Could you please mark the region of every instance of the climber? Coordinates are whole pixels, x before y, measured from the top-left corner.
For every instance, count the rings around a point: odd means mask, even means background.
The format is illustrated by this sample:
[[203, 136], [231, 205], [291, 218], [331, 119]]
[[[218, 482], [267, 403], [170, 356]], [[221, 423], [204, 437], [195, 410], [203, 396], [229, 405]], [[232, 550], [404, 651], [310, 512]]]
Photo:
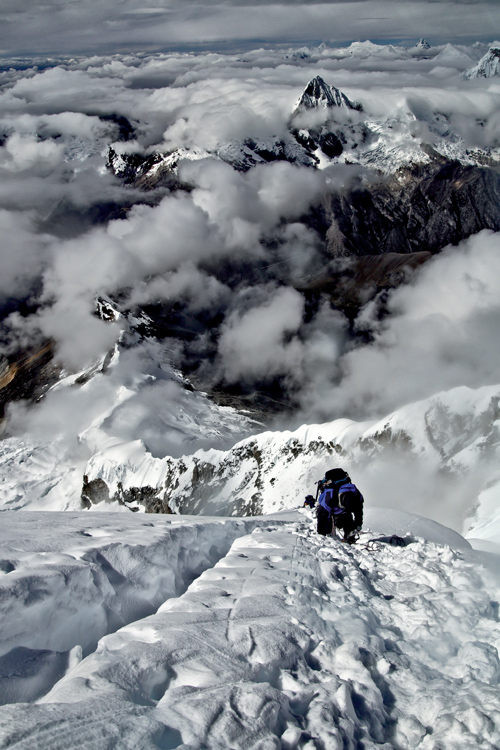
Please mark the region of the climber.
[[335, 529], [342, 529], [344, 533], [343, 541], [351, 544], [355, 542], [361, 529], [363, 518], [363, 496], [352, 482], [347, 473], [340, 467], [326, 472], [324, 479], [318, 482], [319, 500], [317, 510], [317, 530], [319, 534], [326, 535], [332, 534]]

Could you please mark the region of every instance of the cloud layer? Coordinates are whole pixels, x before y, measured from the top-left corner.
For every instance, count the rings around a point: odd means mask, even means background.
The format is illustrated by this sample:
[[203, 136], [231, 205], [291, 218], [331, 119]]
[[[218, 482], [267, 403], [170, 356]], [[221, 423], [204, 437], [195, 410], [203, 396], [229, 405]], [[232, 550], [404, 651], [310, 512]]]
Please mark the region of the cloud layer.
[[50, 0], [39, 5], [29, 0], [3, 2], [0, 17], [0, 49], [11, 54], [97, 52], [140, 48], [165, 49], [199, 44], [217, 47], [258, 40], [271, 43], [306, 42], [317, 40], [344, 42], [359, 38], [384, 39], [412, 39], [416, 36], [432, 36], [438, 43], [444, 39], [488, 38], [492, 28], [498, 27], [500, 12], [494, 0], [376, 0], [340, 0], [306, 3], [293, 0], [278, 3], [267, 0], [234, 0], [224, 3], [212, 0], [183, 2], [179, 0], [156, 0], [145, 7], [136, 0], [115, 0], [105, 3], [94, 0], [71, 2], [67, 0]]
[[[112, 297], [123, 310], [155, 305], [163, 310], [170, 330], [181, 332], [156, 348], [153, 355], [188, 369], [205, 384], [251, 389], [276, 379], [300, 410], [293, 422], [379, 415], [410, 400], [463, 383], [474, 386], [492, 382], [498, 369], [495, 323], [498, 313], [497, 236], [484, 234], [436, 259], [406, 288], [394, 293], [389, 302], [391, 317], [381, 325], [370, 306], [357, 324], [372, 334], [372, 344], [354, 347], [345, 318], [323, 301], [312, 313], [298, 289], [324, 271], [331, 259], [308, 211], [320, 208], [325, 195], [367, 175], [366, 169], [343, 164], [317, 171], [283, 162], [257, 166], [243, 174], [214, 156], [219, 146], [250, 137], [272, 142], [285, 136], [293, 106], [310, 79], [319, 74], [359, 102], [374, 121], [394, 116], [395, 132], [411, 123], [412, 135], [437, 143], [443, 122], [468, 146], [500, 146], [499, 89], [495, 81], [465, 82], [461, 73], [483, 54], [485, 47], [435, 47], [428, 59], [414, 58], [400, 47], [355, 46], [345, 49], [330, 47], [242, 51], [237, 54], [99, 55], [38, 64], [14, 61], [0, 72], [0, 227], [2, 231], [0, 301], [4, 317], [0, 352], [11, 357], [17, 348], [29, 349], [48, 338], [55, 342], [57, 360], [68, 373], [85, 369], [122, 341], [122, 360], [99, 390], [95, 411], [90, 393], [50, 396], [33, 422], [63, 426], [68, 411], [75, 410], [68, 430], [83, 431], [109, 400], [108, 432], [124, 439], [143, 438], [155, 453], [182, 450], [171, 435], [163, 440], [167, 414], [180, 399], [180, 383], [167, 383], [150, 364], [153, 354], [132, 354], [138, 344], [123, 318], [108, 323], [94, 316], [96, 295]], [[191, 149], [204, 158], [180, 161], [179, 179], [191, 187], [174, 193], [164, 187], [146, 193], [124, 185], [105, 168], [110, 144], [119, 152], [147, 154], [157, 149]], [[152, 382], [118, 408], [113, 399], [122, 386], [127, 389], [133, 380]], [[12, 312], [13, 299], [38, 305], [30, 316]], [[91, 6], [63, 4], [60, 14], [79, 13]], [[128, 141], [119, 129], [120, 116], [129, 119]], [[349, 18], [350, 4], [332, 4], [333, 10], [343, 9]], [[17, 425], [29, 425], [28, 416], [17, 414]], [[248, 12], [247, 7], [232, 5], [227, 12]], [[454, 4], [457, 15], [473, 6]]]

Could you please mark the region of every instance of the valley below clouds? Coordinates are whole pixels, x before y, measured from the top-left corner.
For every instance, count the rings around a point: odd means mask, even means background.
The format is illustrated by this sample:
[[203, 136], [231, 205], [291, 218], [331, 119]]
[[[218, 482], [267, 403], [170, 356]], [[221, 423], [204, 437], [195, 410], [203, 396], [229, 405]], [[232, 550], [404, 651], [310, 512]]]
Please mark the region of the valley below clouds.
[[[9, 61], [1, 70], [0, 222], [2, 226], [2, 396], [5, 471], [12, 470], [13, 455], [39, 456], [40, 473], [35, 472], [23, 501], [10, 480], [5, 482], [3, 507], [78, 508], [89, 459], [138, 442], [153, 459], [176, 458], [210, 448], [226, 450], [251, 434], [337, 419], [376, 420], [409, 404], [461, 386], [476, 389], [498, 381], [498, 216], [500, 137], [498, 78], [470, 74], [495, 45], [427, 44], [409, 46], [358, 42], [349, 45], [247, 50], [237, 54], [214, 52], [133, 53]], [[466, 483], [471, 491], [450, 523], [459, 529], [474, 505], [479, 480]], [[53, 444], [61, 446], [55, 482]]]

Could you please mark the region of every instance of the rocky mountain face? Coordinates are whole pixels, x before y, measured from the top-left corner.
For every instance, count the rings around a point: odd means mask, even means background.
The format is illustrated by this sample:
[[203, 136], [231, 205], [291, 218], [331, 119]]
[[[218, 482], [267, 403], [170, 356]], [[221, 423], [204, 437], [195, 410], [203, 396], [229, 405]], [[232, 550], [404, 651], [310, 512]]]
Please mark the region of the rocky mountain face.
[[492, 46], [473, 68], [471, 68], [464, 73], [464, 77], [470, 80], [480, 78], [489, 78], [500, 74], [500, 47]]
[[462, 240], [486, 228], [498, 231], [500, 227], [500, 175], [496, 169], [461, 164], [457, 161], [437, 160], [424, 167], [403, 170], [389, 179], [367, 186], [360, 185], [331, 195], [328, 199], [326, 211], [329, 228], [326, 235], [328, 250], [335, 257], [363, 256], [390, 253], [408, 253], [421, 251], [436, 253], [449, 244], [457, 244]]
[[316, 110], [320, 108], [329, 109], [336, 107], [341, 107], [352, 110], [363, 110], [360, 104], [351, 102], [345, 94], [337, 88], [326, 83], [321, 76], [317, 76], [308, 83], [308, 84], [300, 98], [293, 113], [292, 118], [309, 110]]
[[49, 342], [40, 348], [21, 353], [10, 361], [4, 357], [0, 361], [0, 423], [4, 416], [6, 407], [9, 402], [25, 399], [36, 400], [40, 399], [50, 386], [58, 381], [59, 373], [59, 368], [55, 366], [52, 360], [53, 355], [52, 344]]

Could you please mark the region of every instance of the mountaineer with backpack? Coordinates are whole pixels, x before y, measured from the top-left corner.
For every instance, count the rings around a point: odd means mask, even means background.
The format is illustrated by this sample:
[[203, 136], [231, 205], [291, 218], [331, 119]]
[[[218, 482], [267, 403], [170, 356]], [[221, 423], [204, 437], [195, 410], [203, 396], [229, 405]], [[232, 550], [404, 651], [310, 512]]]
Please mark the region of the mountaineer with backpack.
[[340, 467], [326, 472], [324, 479], [318, 482], [318, 491], [320, 493], [317, 511], [317, 530], [319, 534], [328, 535], [332, 533], [333, 529], [343, 529], [344, 533], [343, 541], [351, 544], [355, 542], [362, 525], [363, 517], [363, 496], [352, 482], [347, 473]]

